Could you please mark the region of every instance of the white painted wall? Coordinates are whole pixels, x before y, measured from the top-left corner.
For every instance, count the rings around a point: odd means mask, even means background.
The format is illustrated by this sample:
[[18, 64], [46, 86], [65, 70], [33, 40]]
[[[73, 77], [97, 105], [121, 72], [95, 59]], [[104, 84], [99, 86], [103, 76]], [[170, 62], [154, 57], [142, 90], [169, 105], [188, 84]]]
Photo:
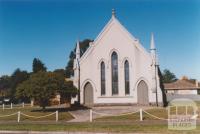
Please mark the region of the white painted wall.
[[[149, 102], [156, 102], [156, 96], [155, 92], [153, 93], [152, 89], [154, 88], [153, 84], [152, 77], [154, 73], [154, 66], [152, 66], [152, 58], [150, 54], [142, 47], [138, 40], [131, 36], [125, 28], [120, 24], [116, 18], [112, 18], [94, 42], [93, 42], [88, 49], [80, 59], [80, 82], [81, 88], [80, 92], [81, 96], [81, 104], [84, 100], [84, 86], [88, 81], [92, 84], [94, 92], [94, 104], [107, 103], [137, 103], [137, 85], [142, 79], [146, 82], [148, 86]], [[111, 80], [111, 55], [114, 50], [118, 55], [118, 72], [119, 94], [112, 97]], [[100, 79], [100, 65], [101, 61], [104, 61], [106, 66], [106, 96], [101, 96]], [[129, 61], [130, 77], [130, 95], [125, 95], [124, 74], [124, 62], [126, 59]], [[74, 85], [77, 86], [77, 74], [78, 69], [75, 68]], [[162, 94], [160, 88], [158, 89], [158, 96], [159, 102], [162, 102]], [[157, 82], [158, 86], [159, 87], [159, 82]]]
[[167, 93], [172, 94], [181, 94], [185, 95], [190, 94], [197, 95], [198, 94], [197, 89], [189, 90], [184, 90], [186, 89], [182, 90], [168, 90]]

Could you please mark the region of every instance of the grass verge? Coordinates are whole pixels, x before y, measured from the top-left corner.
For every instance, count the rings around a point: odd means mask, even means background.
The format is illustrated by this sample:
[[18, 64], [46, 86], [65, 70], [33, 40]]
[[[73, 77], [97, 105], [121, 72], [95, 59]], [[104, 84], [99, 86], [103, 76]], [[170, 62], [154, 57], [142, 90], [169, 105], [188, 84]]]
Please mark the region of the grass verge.
[[[29, 115], [38, 117], [40, 116], [44, 116], [52, 113], [56, 111], [57, 110], [59, 111], [58, 117], [59, 121], [67, 121], [73, 119], [73, 116], [71, 114], [64, 110], [63, 109], [46, 109], [46, 111], [41, 111], [41, 108], [37, 107], [28, 107], [24, 108], [20, 108], [6, 109], [4, 110], [0, 109], [0, 116], [8, 115], [10, 114], [17, 113], [19, 111], [22, 113]], [[20, 116], [20, 121], [54, 121], [56, 120], [56, 116], [54, 113], [53, 115], [42, 118], [38, 118], [38, 119], [30, 117], [27, 117], [23, 115]], [[14, 115], [6, 117], [0, 117], [0, 121], [17, 121], [17, 114]]]
[[42, 124], [44, 125], [38, 124], [11, 124], [13, 125], [1, 124], [0, 126], [0, 130], [12, 130], [35, 131], [61, 131], [78, 132], [82, 131], [87, 132], [109, 132], [128, 133], [152, 133], [158, 133], [177, 134], [182, 134], [180, 133], [189, 134], [199, 134], [200, 132], [200, 125], [199, 127], [198, 125], [196, 130], [188, 131], [173, 131], [168, 129], [167, 125], [162, 124], [162, 125], [157, 124], [153, 124], [149, 123], [148, 125], [136, 124], [120, 124], [112, 123], [114, 124], [106, 123], [69, 123], [65, 124]]

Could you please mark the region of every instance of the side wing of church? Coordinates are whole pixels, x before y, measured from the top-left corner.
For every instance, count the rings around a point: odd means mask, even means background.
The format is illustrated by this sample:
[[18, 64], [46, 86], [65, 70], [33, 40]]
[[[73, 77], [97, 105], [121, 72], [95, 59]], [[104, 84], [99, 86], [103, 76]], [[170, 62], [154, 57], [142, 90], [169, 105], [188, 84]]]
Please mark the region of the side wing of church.
[[79, 41], [77, 42], [76, 53], [76, 57], [74, 61], [74, 77], [73, 81], [75, 86], [80, 90], [80, 98], [79, 96], [80, 103], [88, 106], [99, 105], [121, 105], [136, 104], [143, 105], [158, 104], [162, 104], [163, 100], [162, 93], [160, 86], [160, 82], [158, 74], [158, 69], [156, 63], [156, 51], [154, 43], [153, 35], [152, 34], [150, 48], [150, 53], [145, 50], [138, 40], [131, 35], [120, 23], [115, 16], [114, 11], [110, 20], [107, 24], [102, 31], [94, 41], [90, 43], [89, 47], [84, 54], [80, 57]]

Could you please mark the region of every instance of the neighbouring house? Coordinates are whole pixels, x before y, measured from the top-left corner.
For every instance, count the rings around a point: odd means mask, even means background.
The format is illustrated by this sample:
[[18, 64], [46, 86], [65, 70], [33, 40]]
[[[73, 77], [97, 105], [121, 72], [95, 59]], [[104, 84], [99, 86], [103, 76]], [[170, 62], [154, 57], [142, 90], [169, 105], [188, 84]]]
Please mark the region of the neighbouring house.
[[101, 105], [133, 105], [131, 104], [147, 105], [162, 104], [163, 100], [162, 91], [160, 87], [160, 82], [158, 74], [158, 69], [156, 57], [156, 51], [153, 34], [151, 37], [150, 50], [148, 51], [142, 46], [138, 39], [132, 36], [126, 29], [118, 20], [115, 15], [115, 13], [113, 10], [112, 15], [110, 20], [97, 37], [94, 41], [89, 43], [89, 47], [81, 57], [80, 54], [79, 41], [77, 42], [76, 51], [76, 57], [74, 61], [74, 76], [73, 81], [74, 85], [80, 90], [80, 103], [88, 106]]
[[59, 93], [56, 93], [55, 97], [50, 100], [50, 104], [53, 105], [60, 105], [61, 103], [61, 97]]
[[200, 92], [200, 83], [196, 80], [190, 80], [185, 76], [180, 79], [174, 82], [170, 83], [164, 83], [164, 88], [167, 95], [167, 100], [169, 101], [173, 99], [180, 98], [186, 98], [194, 100], [200, 100], [200, 95], [198, 95]]

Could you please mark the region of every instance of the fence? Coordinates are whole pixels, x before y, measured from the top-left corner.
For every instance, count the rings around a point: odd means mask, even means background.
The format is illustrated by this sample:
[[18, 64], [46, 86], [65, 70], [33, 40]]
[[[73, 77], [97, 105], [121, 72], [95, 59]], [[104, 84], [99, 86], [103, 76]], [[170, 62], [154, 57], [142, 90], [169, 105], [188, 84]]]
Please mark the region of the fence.
[[18, 111], [18, 112], [6, 115], [0, 115], [0, 118], [12, 116], [17, 115], [17, 122], [19, 123], [22, 115], [23, 116], [30, 118], [38, 119], [43, 118], [54, 115], [55, 113], [55, 121], [58, 122], [58, 111], [54, 112], [53, 113], [41, 116], [36, 116], [28, 115], [20, 111]]
[[32, 106], [29, 104], [25, 104], [24, 102], [20, 104], [16, 104], [10, 103], [10, 105], [7, 105], [3, 104], [0, 106], [3, 110], [7, 109], [20, 108], [24, 108], [26, 106]]
[[[171, 119], [167, 119], [165, 118], [159, 117], [148, 112], [142, 109], [138, 109], [140, 110], [138, 111], [127, 113], [125, 113], [117, 115], [110, 114], [97, 112], [91, 109], [90, 110], [90, 116], [89, 121], [92, 122], [93, 122], [94, 117], [93, 119], [93, 113], [96, 114], [101, 115], [101, 119], [102, 117], [111, 116], [109, 117], [118, 116], [130, 115], [134, 114], [139, 113], [139, 120], [142, 121], [144, 120], [144, 113], [153, 118], [156, 119], [164, 121], [168, 121]], [[196, 118], [197, 118], [198, 115], [195, 115], [191, 117], [191, 119]]]

